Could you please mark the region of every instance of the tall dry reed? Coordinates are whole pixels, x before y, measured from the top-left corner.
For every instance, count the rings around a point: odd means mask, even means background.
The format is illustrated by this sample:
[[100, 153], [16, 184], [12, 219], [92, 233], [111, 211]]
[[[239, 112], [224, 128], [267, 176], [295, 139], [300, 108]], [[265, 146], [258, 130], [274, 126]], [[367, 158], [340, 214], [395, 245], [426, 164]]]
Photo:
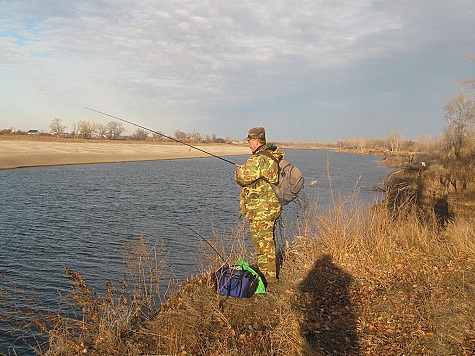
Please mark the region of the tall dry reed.
[[306, 230], [313, 232], [305, 237], [306, 261], [316, 260], [324, 254], [329, 254], [335, 263], [350, 274], [355, 281], [351, 290], [353, 301], [357, 309], [358, 328], [360, 349], [373, 354], [379, 354], [391, 351], [400, 354], [432, 354], [436, 355], [469, 354], [475, 350], [475, 227], [464, 220], [451, 220], [446, 227], [439, 226], [435, 216], [422, 215], [414, 205], [407, 204], [396, 214], [382, 205], [369, 208], [353, 197], [337, 199], [330, 209], [306, 217], [309, 221], [305, 222]]

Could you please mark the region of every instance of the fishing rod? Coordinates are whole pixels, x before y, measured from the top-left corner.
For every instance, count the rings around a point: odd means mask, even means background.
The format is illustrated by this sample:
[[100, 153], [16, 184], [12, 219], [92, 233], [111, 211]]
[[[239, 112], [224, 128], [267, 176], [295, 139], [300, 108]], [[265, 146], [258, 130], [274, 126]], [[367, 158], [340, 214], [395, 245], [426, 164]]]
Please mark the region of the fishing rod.
[[219, 257], [223, 260], [226, 265], [228, 264], [227, 262], [213, 245], [198, 232], [189, 227], [186, 227], [190, 230], [197, 235], [205, 242], [210, 246], [217, 255]]
[[187, 143], [166, 135], [162, 133], [155, 131], [145, 127], [126, 120], [113, 115], [108, 114], [88, 107], [85, 107], [85, 109], [119, 120], [148, 131], [161, 136], [178, 143], [185, 145], [202, 152], [206, 154], [224, 161], [231, 164], [235, 166], [239, 166], [237, 164], [222, 157], [218, 156], [214, 154], [197, 147]]

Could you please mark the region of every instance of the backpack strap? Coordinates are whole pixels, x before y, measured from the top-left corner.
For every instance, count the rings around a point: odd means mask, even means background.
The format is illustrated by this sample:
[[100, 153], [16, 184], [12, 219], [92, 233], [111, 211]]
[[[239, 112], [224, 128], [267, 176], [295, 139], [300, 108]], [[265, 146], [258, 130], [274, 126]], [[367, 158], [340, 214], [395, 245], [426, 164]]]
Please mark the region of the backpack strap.
[[264, 150], [258, 153], [261, 154], [262, 154], [270, 158], [276, 162], [279, 167], [279, 162], [276, 157], [269, 152], [270, 151]]
[[[272, 155], [269, 151], [265, 150], [262, 151], [258, 153], [261, 154], [262, 154], [272, 159], [277, 164], [278, 172], [277, 170], [278, 177], [279, 182], [280, 180], [280, 176], [281, 170], [279, 162], [279, 160]], [[274, 187], [275, 184], [270, 183], [267, 179], [264, 178], [271, 186], [274, 189], [272, 190], [276, 189]]]

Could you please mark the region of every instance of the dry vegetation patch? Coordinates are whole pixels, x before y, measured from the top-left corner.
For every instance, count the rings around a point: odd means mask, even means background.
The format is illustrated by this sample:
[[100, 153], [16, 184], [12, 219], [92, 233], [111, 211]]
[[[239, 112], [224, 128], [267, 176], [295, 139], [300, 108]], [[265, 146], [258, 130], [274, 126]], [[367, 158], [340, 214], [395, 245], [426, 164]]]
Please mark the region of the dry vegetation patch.
[[[106, 296], [92, 298], [77, 279], [77, 293], [70, 296], [83, 307], [82, 329], [45, 329], [51, 337], [48, 355], [63, 355], [76, 353], [121, 355], [125, 354], [222, 355], [378, 355], [383, 354], [404, 355], [472, 355], [475, 351], [475, 228], [465, 221], [452, 220], [444, 229], [439, 226], [436, 219], [422, 219], [415, 208], [397, 216], [382, 206], [368, 208], [353, 197], [337, 201], [332, 208], [324, 211], [315, 206], [309, 206], [301, 223], [300, 234], [284, 252], [280, 282], [269, 286], [268, 293], [247, 299], [239, 299], [217, 295], [211, 274], [223, 262], [204, 244], [202, 255], [208, 257], [203, 263], [203, 272], [198, 277], [185, 281], [179, 290], [154, 310], [150, 299], [155, 293], [160, 257], [141, 240], [138, 248], [128, 247], [134, 254], [127, 257], [136, 282], [131, 294], [114, 292], [109, 288]], [[212, 242], [220, 254], [234, 262], [241, 255], [254, 262], [244, 242], [247, 233], [242, 226], [228, 236], [215, 236]], [[117, 323], [125, 314], [131, 317], [118, 330]], [[142, 260], [141, 253], [150, 257]]]
[[355, 200], [344, 200], [327, 212], [322, 211], [304, 224], [313, 233], [297, 237], [285, 254], [279, 284], [271, 285], [267, 294], [246, 299], [228, 298], [216, 295], [210, 273], [203, 273], [200, 277], [185, 282], [178, 293], [168, 300], [153, 318], [134, 333], [125, 350], [131, 350], [131, 345], [142, 353], [229, 355], [317, 355], [398, 354], [469, 355], [474, 352], [475, 258], [475, 233], [473, 227], [452, 222], [443, 230], [419, 217], [413, 210], [396, 218], [384, 208], [367, 209]]

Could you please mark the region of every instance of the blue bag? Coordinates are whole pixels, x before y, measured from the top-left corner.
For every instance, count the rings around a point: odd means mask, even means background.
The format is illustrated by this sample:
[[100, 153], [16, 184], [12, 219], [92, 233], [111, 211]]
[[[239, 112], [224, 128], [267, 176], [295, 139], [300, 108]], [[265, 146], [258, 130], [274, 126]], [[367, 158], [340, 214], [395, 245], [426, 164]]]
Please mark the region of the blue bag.
[[248, 298], [252, 296], [256, 290], [259, 282], [257, 275], [253, 274], [247, 270], [243, 270], [241, 266], [229, 266], [225, 265], [219, 269], [215, 273], [216, 289], [219, 294], [229, 296], [240, 298]]

